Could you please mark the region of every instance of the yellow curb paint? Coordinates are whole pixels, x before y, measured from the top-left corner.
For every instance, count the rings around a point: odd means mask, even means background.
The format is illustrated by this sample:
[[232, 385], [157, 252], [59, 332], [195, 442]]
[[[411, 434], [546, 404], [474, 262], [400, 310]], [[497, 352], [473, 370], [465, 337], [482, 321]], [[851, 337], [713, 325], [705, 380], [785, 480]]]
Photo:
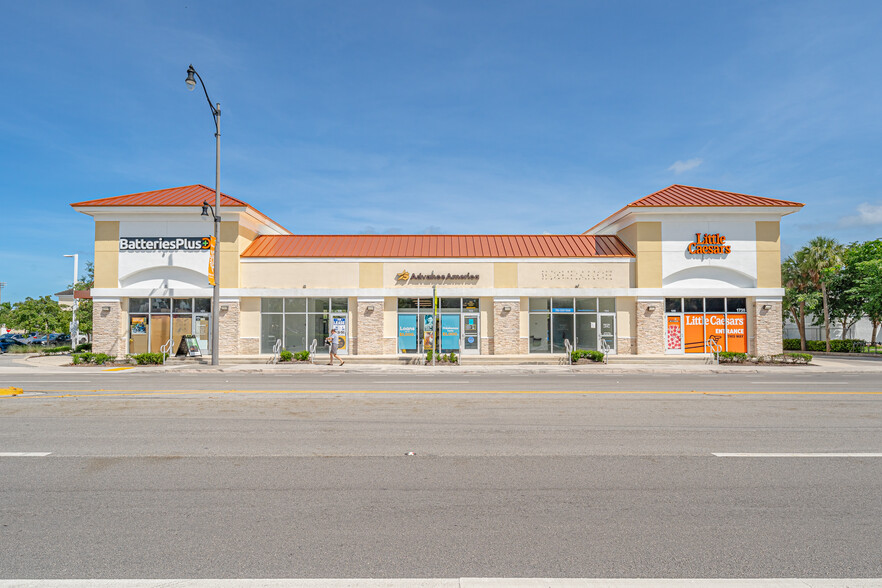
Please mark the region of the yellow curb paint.
[[19, 395], [23, 392], [21, 388], [13, 387], [6, 388], [0, 388], [0, 396], [12, 396]]
[[527, 390], [505, 391], [472, 390], [462, 391], [438, 390], [341, 390], [337, 391], [323, 390], [244, 390], [230, 389], [226, 390], [170, 391], [137, 390], [117, 391], [110, 389], [97, 389], [76, 391], [64, 390], [42, 390], [51, 393], [66, 393], [54, 396], [48, 395], [33, 396], [28, 398], [110, 397], [141, 396], [169, 396], [227, 394], [294, 394], [317, 395], [390, 394], [402, 395], [415, 394], [450, 395], [448, 394], [495, 395], [513, 394], [524, 395], [711, 395], [715, 396], [738, 395], [789, 395], [796, 396], [807, 395], [811, 396], [826, 395], [882, 395], [882, 391], [694, 391], [535, 391]]
[[126, 370], [133, 369], [134, 365], [130, 367], [121, 367], [111, 368], [103, 370], [101, 371], [109, 372]]

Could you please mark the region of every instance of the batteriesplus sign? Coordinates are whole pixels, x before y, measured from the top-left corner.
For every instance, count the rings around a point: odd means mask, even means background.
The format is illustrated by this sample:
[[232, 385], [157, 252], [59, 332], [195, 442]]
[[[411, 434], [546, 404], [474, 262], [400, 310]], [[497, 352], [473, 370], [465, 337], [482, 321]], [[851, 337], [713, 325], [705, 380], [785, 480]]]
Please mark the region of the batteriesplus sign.
[[205, 251], [209, 250], [211, 241], [210, 237], [121, 237], [119, 240], [119, 251]]

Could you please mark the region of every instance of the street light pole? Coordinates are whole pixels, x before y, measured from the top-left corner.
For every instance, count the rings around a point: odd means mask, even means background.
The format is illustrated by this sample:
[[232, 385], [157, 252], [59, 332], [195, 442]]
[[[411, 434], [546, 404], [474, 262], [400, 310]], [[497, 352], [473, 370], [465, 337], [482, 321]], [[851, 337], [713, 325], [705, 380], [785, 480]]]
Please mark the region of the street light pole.
[[71, 255], [64, 255], [64, 257], [72, 257], [74, 261], [74, 268], [72, 288], [73, 304], [73, 308], [72, 319], [70, 324], [71, 344], [72, 351], [76, 349], [77, 341], [79, 333], [78, 330], [78, 318], [77, 314], [78, 308], [78, 300], [76, 297], [76, 286], [78, 279], [78, 254], [73, 254]]
[[216, 163], [215, 186], [215, 204], [212, 213], [214, 220], [214, 280], [211, 313], [211, 348], [212, 354], [211, 365], [219, 365], [219, 318], [220, 302], [219, 298], [220, 290], [220, 198], [219, 185], [220, 163], [220, 104], [213, 105], [210, 99], [201, 76], [196, 71], [191, 64], [188, 68], [186, 82], [189, 91], [193, 91], [197, 85], [194, 76], [199, 79], [205, 94], [206, 99], [211, 110], [216, 129]]

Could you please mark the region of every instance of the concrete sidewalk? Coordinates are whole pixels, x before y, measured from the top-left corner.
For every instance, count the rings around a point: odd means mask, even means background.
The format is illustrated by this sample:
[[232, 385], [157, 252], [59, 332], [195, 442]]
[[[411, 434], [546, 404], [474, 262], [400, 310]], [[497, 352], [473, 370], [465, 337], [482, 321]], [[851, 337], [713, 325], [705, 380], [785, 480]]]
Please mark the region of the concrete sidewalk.
[[501, 373], [575, 373], [587, 375], [594, 374], [633, 374], [638, 373], [683, 374], [723, 373], [730, 374], [783, 373], [802, 374], [843, 373], [882, 373], [882, 361], [851, 357], [846, 358], [816, 357], [808, 366], [792, 365], [762, 366], [725, 364], [721, 365], [655, 361], [645, 363], [566, 365], [468, 365], [458, 366], [440, 365], [436, 366], [383, 364], [351, 364], [329, 366], [322, 355], [315, 364], [302, 363], [282, 364], [226, 364], [219, 366], [179, 363], [163, 366], [108, 367], [98, 366], [71, 366], [69, 356], [32, 356], [16, 357], [2, 356], [0, 363], [0, 384], [3, 374], [29, 374], [46, 373], [70, 375], [96, 373], [111, 374], [141, 372], [188, 373], [211, 372], [250, 373], [337, 372], [360, 373]]

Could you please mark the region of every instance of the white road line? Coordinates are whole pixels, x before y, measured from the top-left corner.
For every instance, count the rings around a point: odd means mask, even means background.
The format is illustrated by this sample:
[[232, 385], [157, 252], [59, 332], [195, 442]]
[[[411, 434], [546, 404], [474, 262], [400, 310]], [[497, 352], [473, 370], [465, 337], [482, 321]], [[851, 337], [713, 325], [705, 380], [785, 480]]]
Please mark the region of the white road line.
[[841, 579], [823, 578], [798, 579], [794, 578], [744, 579], [651, 579], [647, 578], [635, 579], [618, 578], [613, 579], [561, 578], [471, 578], [411, 579], [157, 579], [33, 580], [0, 580], [0, 588], [164, 588], [231, 588], [235, 587], [254, 588], [631, 588], [678, 588], [682, 587], [701, 588], [869, 588], [882, 586], [882, 578]]
[[751, 381], [750, 384], [764, 384], [787, 385], [813, 385], [824, 386], [847, 385], [849, 382], [839, 381], [806, 381], [794, 380], [792, 381]]
[[827, 457], [882, 457], [882, 453], [712, 453], [717, 457], [763, 457], [767, 458], [786, 457], [806, 458]]
[[0, 452], [0, 457], [43, 457], [47, 456], [51, 454], [51, 452]]
[[32, 380], [25, 378], [10, 378], [10, 381], [20, 382], [26, 385], [34, 383], [82, 383], [87, 382], [92, 380], [85, 380], [81, 379], [77, 380]]

